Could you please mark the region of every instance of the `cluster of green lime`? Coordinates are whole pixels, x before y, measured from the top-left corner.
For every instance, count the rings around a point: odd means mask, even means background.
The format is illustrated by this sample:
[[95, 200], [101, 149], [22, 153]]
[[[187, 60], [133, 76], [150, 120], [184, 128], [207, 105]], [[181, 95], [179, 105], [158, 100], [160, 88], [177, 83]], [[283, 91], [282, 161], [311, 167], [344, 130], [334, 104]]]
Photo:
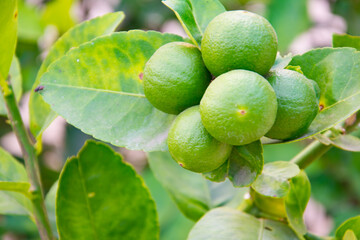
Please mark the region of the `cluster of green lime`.
[[[297, 71], [287, 70], [269, 71], [275, 61], [277, 50], [277, 36], [271, 24], [264, 18], [256, 14], [245, 11], [228, 11], [214, 18], [209, 24], [204, 33], [200, 49], [192, 44], [181, 42], [168, 43], [157, 50], [147, 63], [144, 72], [144, 91], [147, 98], [156, 108], [170, 114], [179, 114], [171, 127], [168, 137], [168, 144], [169, 150], [174, 159], [184, 168], [197, 172], [209, 172], [221, 166], [228, 158], [232, 149], [232, 145], [244, 145], [255, 141], [264, 136], [276, 139], [291, 139], [301, 136], [307, 129], [318, 112], [317, 84]], [[216, 77], [212, 82], [212, 75]]]

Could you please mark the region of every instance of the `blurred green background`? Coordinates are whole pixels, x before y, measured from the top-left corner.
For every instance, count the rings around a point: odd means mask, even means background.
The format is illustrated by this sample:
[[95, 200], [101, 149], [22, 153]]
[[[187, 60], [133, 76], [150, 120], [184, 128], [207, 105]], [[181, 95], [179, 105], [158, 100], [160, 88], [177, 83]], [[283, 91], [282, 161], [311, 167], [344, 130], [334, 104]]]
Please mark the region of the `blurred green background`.
[[[118, 30], [140, 29], [164, 31], [184, 35], [182, 28], [171, 11], [158, 0], [19, 0], [19, 23], [18, 42], [16, 54], [21, 62], [24, 92], [30, 91], [41, 63], [51, 45], [68, 29], [81, 21], [114, 11], [125, 11], [126, 18]], [[300, 54], [312, 48], [331, 46], [332, 33], [347, 33], [360, 36], [360, 0], [221, 0], [228, 10], [245, 9], [263, 15], [272, 23], [278, 34], [280, 52], [285, 55], [289, 52]], [[311, 231], [320, 235], [332, 234], [335, 228], [343, 221], [352, 216], [360, 214], [360, 153], [351, 153], [334, 148], [307, 169], [312, 186], [312, 198], [305, 216], [306, 222]], [[194, 223], [182, 215], [166, 191], [154, 177], [147, 165], [145, 153], [119, 149], [127, 161], [133, 164], [137, 170], [144, 178], [156, 202], [159, 214], [161, 230], [161, 240], [184, 240]], [[68, 157], [76, 154], [88, 137], [75, 128], [66, 124], [62, 119], [58, 119], [44, 134], [44, 150], [40, 157], [42, 178], [47, 192], [57, 179], [62, 166]], [[38, 239], [36, 227], [28, 218], [20, 216], [0, 216], [0, 234], [3, 239]], [[309, 142], [304, 142], [270, 146], [265, 146], [265, 162], [289, 160]], [[22, 162], [21, 155], [14, 136], [4, 117], [0, 117], [0, 145], [17, 157]], [[28, 119], [27, 107], [29, 94], [25, 94], [21, 102], [22, 113], [26, 123]]]

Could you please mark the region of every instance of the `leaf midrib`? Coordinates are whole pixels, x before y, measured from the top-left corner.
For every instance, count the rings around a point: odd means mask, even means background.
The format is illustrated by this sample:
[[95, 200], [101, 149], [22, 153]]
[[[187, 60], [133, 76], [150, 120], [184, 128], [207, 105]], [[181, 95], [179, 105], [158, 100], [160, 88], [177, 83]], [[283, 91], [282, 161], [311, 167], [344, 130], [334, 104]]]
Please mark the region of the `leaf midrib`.
[[127, 96], [137, 97], [142, 98], [146, 98], [144, 94], [136, 93], [130, 93], [126, 92], [109, 90], [103, 89], [92, 88], [88, 87], [78, 86], [65, 85], [52, 83], [44, 83], [44, 85], [51, 86], [61, 87], [66, 88], [70, 88], [82, 90], [89, 91], [100, 92], [116, 94]]

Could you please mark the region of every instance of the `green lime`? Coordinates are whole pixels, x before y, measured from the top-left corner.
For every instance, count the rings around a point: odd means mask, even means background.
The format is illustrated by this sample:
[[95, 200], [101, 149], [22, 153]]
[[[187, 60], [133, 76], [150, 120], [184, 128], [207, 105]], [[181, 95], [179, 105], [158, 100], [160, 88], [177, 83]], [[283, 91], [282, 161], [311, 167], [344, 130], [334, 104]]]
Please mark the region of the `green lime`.
[[265, 196], [258, 193], [252, 188], [250, 188], [250, 195], [253, 200], [256, 207], [263, 212], [272, 216], [279, 218], [286, 218], [287, 216], [285, 206], [285, 199], [283, 198], [278, 198]]
[[204, 62], [211, 73], [216, 76], [235, 69], [242, 69], [254, 71], [264, 76], [270, 69], [274, 63], [277, 53], [277, 39], [276, 32], [268, 21], [264, 18], [256, 14], [240, 10], [238, 11], [229, 11], [221, 14], [214, 18], [209, 24], [204, 33], [201, 45]]
[[268, 80], [275, 91], [278, 101], [278, 108], [276, 120], [272, 128], [265, 136], [275, 139], [287, 140], [297, 138], [304, 134], [317, 114], [319, 109], [315, 89], [317, 85], [315, 82], [310, 81], [303, 75], [295, 71], [283, 69], [283, 70], [274, 71], [269, 74]]
[[191, 44], [182, 42], [172, 42], [160, 47], [153, 55], [146, 64], [144, 71], [144, 89], [145, 95], [152, 105], [162, 111], [171, 114], [178, 114], [190, 106], [198, 105], [205, 91], [211, 80], [211, 75], [206, 68], [203, 62], [200, 50], [195, 46]]
[[169, 151], [172, 156], [179, 164], [181, 166], [189, 170], [196, 172], [209, 172], [221, 166], [228, 158], [231, 152], [232, 146], [218, 141], [207, 132], [202, 123], [199, 111], [199, 106], [195, 106], [186, 110], [177, 116], [169, 132], [168, 138], [167, 140]]
[[275, 120], [277, 108], [277, 102], [275, 93], [268, 81], [257, 73], [245, 70], [233, 70], [218, 77], [210, 84], [203, 97], [200, 104], [200, 110], [202, 121], [205, 127], [211, 135], [220, 141], [233, 145], [242, 145], [250, 143], [257, 140], [270, 130]]

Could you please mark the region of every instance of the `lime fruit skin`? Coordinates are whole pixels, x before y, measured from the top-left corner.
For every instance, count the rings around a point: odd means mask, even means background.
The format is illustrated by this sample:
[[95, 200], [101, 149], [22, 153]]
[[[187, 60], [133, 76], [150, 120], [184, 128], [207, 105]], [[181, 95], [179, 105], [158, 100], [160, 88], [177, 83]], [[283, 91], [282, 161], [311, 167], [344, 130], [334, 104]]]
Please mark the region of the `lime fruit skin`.
[[220, 141], [233, 145], [242, 145], [250, 143], [259, 139], [270, 130], [276, 118], [277, 106], [277, 102], [275, 93], [268, 81], [260, 75], [254, 72], [245, 70], [234, 70], [218, 76], [210, 85], [203, 96], [200, 105], [200, 110], [202, 121], [205, 127], [211, 135]]
[[232, 150], [232, 146], [218, 141], [207, 132], [202, 123], [199, 110], [199, 106], [194, 106], [189, 108], [178, 115], [170, 129], [167, 141], [170, 154], [177, 163], [184, 168], [196, 172], [208, 172], [214, 170], [222, 165], [228, 158]]
[[216, 76], [220, 75], [231, 70], [240, 69], [255, 71], [261, 75], [265, 75], [270, 69], [274, 63], [277, 53], [277, 48], [278, 44], [276, 32], [268, 21], [261, 16], [245, 11], [240, 10], [236, 11], [229, 11], [221, 14], [214, 18], [209, 24], [204, 33], [201, 46], [202, 53], [205, 64], [211, 73]]
[[146, 97], [153, 106], [162, 111], [171, 114], [178, 114], [187, 108], [196, 105], [198, 105], [205, 91], [211, 80], [211, 75], [205, 66], [199, 49], [195, 46], [191, 44], [182, 42], [171, 42], [159, 48], [148, 61], [145, 66], [143, 78], [144, 82], [144, 92]]
[[277, 116], [274, 125], [265, 136], [273, 139], [288, 140], [299, 137], [304, 134], [317, 114], [319, 110], [317, 95], [315, 89], [317, 84], [315, 82], [308, 79], [300, 73], [293, 71], [284, 69], [282, 70], [274, 71], [269, 74], [268, 80], [275, 91], [278, 101], [278, 107]]

